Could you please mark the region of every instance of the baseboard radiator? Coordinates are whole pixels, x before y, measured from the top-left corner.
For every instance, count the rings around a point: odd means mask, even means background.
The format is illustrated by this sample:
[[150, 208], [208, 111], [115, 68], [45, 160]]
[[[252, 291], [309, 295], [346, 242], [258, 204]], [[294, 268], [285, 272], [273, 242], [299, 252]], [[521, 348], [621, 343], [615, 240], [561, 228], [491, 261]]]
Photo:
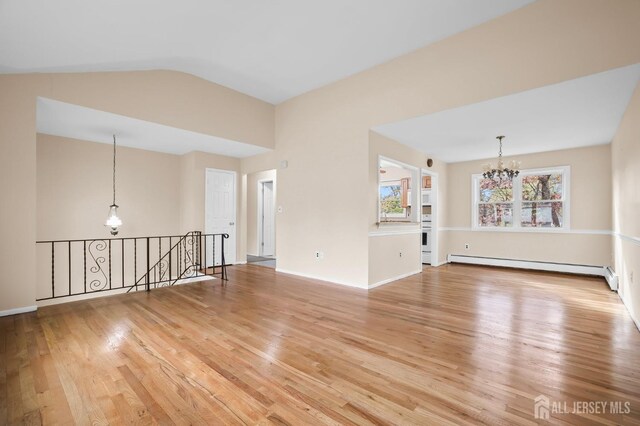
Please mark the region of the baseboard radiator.
[[453, 263], [458, 263], [515, 268], [567, 273], [584, 275], [599, 276], [604, 277], [612, 291], [617, 291], [618, 287], [618, 278], [614, 271], [608, 266], [581, 265], [551, 262], [533, 261], [486, 257], [461, 255], [449, 254], [447, 258], [448, 262]]

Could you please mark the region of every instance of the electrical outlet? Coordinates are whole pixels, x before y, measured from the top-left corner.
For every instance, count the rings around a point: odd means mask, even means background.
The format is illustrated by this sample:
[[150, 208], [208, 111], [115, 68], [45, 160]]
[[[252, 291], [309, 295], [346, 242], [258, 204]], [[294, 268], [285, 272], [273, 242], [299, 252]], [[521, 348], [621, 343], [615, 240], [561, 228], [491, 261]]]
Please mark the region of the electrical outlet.
[[470, 249], [470, 245], [469, 243], [465, 243], [464, 248], [466, 249], [464, 250], [468, 250]]
[[315, 258], [316, 260], [320, 260], [324, 258], [324, 253], [321, 251], [315, 251]]
[[402, 253], [400, 250], [399, 255], [399, 257], [402, 257]]

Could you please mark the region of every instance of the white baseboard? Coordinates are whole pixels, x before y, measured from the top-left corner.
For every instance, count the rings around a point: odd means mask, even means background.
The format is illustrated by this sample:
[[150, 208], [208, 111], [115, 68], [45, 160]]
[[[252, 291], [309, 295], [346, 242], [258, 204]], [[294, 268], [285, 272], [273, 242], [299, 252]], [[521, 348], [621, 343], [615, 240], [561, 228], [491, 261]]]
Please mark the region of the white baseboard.
[[34, 305], [30, 306], [23, 307], [10, 309], [8, 310], [0, 311], [0, 317], [14, 315], [23, 313], [32, 312], [37, 310], [38, 306]]
[[[474, 256], [457, 255], [449, 254], [448, 261], [454, 263], [461, 263], [481, 265], [538, 270], [556, 272], [576, 274], [600, 276], [607, 278], [607, 275], [611, 275], [609, 271], [614, 272], [609, 268], [601, 266], [581, 265], [559, 263], [536, 261], [516, 260], [512, 259], [494, 258]], [[613, 291], [617, 289], [617, 278], [614, 274], [607, 280]]]
[[605, 266], [607, 267], [604, 267], [604, 275], [603, 275], [609, 285], [611, 289], [611, 290], [616, 291], [618, 290], [618, 281], [619, 283], [618, 277], [614, 270], [609, 266]]
[[370, 284], [368, 288], [371, 289], [390, 283], [410, 276], [421, 273], [423, 269], [419, 269], [421, 270], [414, 271], [396, 276], [391, 278], [380, 281], [373, 284]]
[[344, 281], [342, 280], [324, 277], [292, 271], [280, 268], [275, 268], [276, 272], [278, 272], [296, 276], [322, 281], [329, 283], [358, 288], [363, 289], [368, 289], [368, 287], [352, 282]]

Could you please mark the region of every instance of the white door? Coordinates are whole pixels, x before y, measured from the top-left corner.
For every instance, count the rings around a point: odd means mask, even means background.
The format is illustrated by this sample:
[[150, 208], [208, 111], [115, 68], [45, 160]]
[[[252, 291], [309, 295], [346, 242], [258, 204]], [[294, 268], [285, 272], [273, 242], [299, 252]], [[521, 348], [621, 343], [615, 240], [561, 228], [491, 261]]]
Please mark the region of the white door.
[[[228, 234], [229, 238], [224, 241], [225, 264], [233, 264], [236, 260], [236, 197], [235, 188], [236, 172], [211, 169], [206, 169], [205, 218], [205, 234]], [[201, 250], [206, 251], [207, 265], [218, 265], [222, 264], [221, 249], [221, 237], [216, 237], [214, 247], [211, 237], [207, 237], [207, 248], [202, 247]]]
[[274, 197], [273, 182], [269, 181], [262, 184], [262, 213], [261, 222], [262, 226], [261, 245], [261, 256], [273, 256], [275, 253], [275, 226], [274, 203]]

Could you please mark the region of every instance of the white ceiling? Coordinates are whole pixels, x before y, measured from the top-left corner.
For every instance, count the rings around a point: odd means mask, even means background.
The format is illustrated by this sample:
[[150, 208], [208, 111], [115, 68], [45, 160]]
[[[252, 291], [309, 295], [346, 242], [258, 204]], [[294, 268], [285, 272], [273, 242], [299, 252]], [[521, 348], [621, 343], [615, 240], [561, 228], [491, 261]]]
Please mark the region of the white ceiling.
[[187, 72], [275, 104], [292, 97], [366, 69], [519, 8], [533, 0], [333, 0], [311, 1], [289, 0], [135, 0], [88, 1], [84, 0], [1, 0], [0, 5], [0, 72], [70, 72], [165, 69]]
[[41, 133], [64, 137], [109, 144], [113, 143], [112, 134], [116, 134], [118, 145], [135, 148], [180, 155], [194, 151], [198, 151], [240, 158], [256, 155], [269, 151], [265, 148], [150, 122], [49, 99], [39, 97], [37, 101], [37, 131]]
[[503, 154], [507, 156], [610, 143], [616, 131], [633, 92], [640, 79], [640, 63], [565, 82], [411, 119], [374, 127], [375, 131], [446, 162], [457, 162], [481, 159], [497, 156], [498, 145], [495, 136], [505, 135]]

